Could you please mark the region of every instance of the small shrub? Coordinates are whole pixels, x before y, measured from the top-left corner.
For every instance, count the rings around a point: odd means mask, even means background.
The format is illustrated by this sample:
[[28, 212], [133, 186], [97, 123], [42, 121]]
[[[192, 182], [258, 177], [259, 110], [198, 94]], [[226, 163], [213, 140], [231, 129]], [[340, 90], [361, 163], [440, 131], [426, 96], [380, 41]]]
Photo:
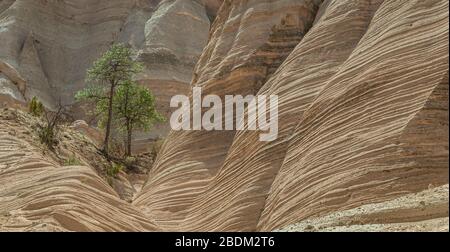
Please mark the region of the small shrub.
[[164, 143], [165, 139], [160, 139], [156, 141], [153, 144], [151, 153], [152, 153], [153, 158], [156, 158], [159, 153], [161, 150]]
[[113, 186], [113, 182], [114, 182], [112, 178], [108, 176], [107, 179], [107, 183], [112, 187]]
[[135, 165], [137, 161], [138, 160], [134, 157], [128, 156], [130, 157], [126, 157], [124, 160], [124, 163], [127, 168], [129, 168]]
[[36, 117], [39, 117], [43, 115], [44, 111], [44, 107], [42, 103], [43, 102], [40, 102], [36, 96], [35, 97], [34, 96], [29, 104], [29, 110], [30, 114]]
[[65, 166], [77, 166], [82, 165], [81, 161], [78, 160], [75, 155], [72, 156], [68, 158], [70, 159], [65, 160], [64, 165]]
[[108, 167], [107, 171], [107, 175], [111, 177], [115, 177], [124, 169], [123, 165], [112, 162], [110, 166]]
[[[116, 138], [112, 138], [110, 141], [109, 146], [109, 156], [114, 156], [118, 157], [123, 156], [125, 155], [123, 143], [117, 139]], [[108, 157], [108, 155], [105, 156]]]
[[58, 143], [58, 141], [56, 135], [57, 135], [55, 129], [46, 125], [39, 125], [38, 128], [38, 135], [40, 140], [42, 144], [44, 144], [50, 149], [54, 149], [54, 148]]
[[60, 105], [57, 112], [49, 112], [45, 110], [43, 112], [45, 116], [43, 116], [45, 120], [44, 124], [39, 124], [37, 130], [38, 128], [38, 135], [42, 144], [45, 144], [52, 151], [58, 143], [57, 137], [59, 133], [61, 121], [62, 121], [64, 107]]

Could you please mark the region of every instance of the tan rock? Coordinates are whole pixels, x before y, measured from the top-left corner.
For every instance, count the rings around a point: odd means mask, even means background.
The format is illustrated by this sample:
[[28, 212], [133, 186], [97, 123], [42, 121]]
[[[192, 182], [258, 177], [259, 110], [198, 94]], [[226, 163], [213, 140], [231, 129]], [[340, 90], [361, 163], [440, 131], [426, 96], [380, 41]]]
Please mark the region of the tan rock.
[[[399, 1], [327, 1], [319, 12], [314, 25], [272, 77], [262, 74], [263, 88], [256, 88], [260, 94], [278, 94], [280, 98], [280, 137], [277, 142], [259, 143], [258, 132], [223, 133], [219, 132], [174, 132], [170, 134], [142, 192], [134, 203], [142, 207], [164, 228], [187, 230], [218, 230], [225, 231], [248, 230], [273, 230], [318, 215], [371, 203], [385, 201], [401, 195], [426, 189], [429, 184], [439, 185], [448, 184], [448, 84], [448, 48], [447, 1], [413, 1], [406, 3]], [[252, 93], [247, 86], [255, 77], [254, 72], [244, 68], [247, 61], [263, 39], [257, 28], [252, 27], [253, 40], [244, 39], [251, 34], [244, 29], [246, 22], [239, 18], [247, 5], [233, 1], [218, 15], [209, 43], [197, 66], [193, 85], [201, 86], [209, 93], [245, 94]], [[234, 30], [240, 30], [237, 42], [232, 35]], [[258, 9], [258, 3], [252, 3], [253, 11]], [[239, 46], [241, 41], [246, 47]]]
[[[137, 78], [145, 85], [159, 87], [158, 82], [168, 84], [158, 90], [160, 107], [168, 101], [173, 93], [189, 93], [192, 86], [202, 87], [205, 94], [270, 94], [279, 96], [279, 138], [272, 142], [259, 142], [259, 132], [246, 131], [236, 132], [179, 131], [170, 133], [144, 185], [141, 175], [131, 184], [124, 174], [120, 175], [122, 193], [135, 200], [126, 203], [90, 166], [61, 167], [53, 155], [44, 155], [30, 132], [24, 136], [22, 123], [13, 120], [16, 115], [0, 110], [0, 230], [153, 231], [438, 231], [448, 230], [448, 1], [444, 0], [379, 1], [327, 0], [225, 0], [215, 20], [206, 46], [195, 68], [191, 87], [188, 73], [201, 46], [198, 40], [191, 42], [189, 32], [197, 32], [197, 27], [191, 27], [176, 37], [170, 24], [194, 23], [207, 28], [215, 1], [175, 1], [98, 2], [89, 7], [101, 11], [88, 22], [97, 24], [87, 30], [100, 37], [89, 42], [109, 41], [102, 36], [125, 20], [124, 32], [133, 46], [141, 50], [140, 57], [153, 66]], [[50, 42], [41, 38], [56, 38], [45, 32], [18, 28], [28, 17], [24, 14], [12, 15], [28, 9], [42, 11], [41, 21], [59, 23], [42, 17], [66, 14], [67, 9], [50, 0], [46, 9], [35, 1], [24, 9], [24, 1], [5, 1], [0, 4], [5, 29], [0, 30], [0, 35], [8, 44], [0, 50], [0, 56], [9, 66], [2, 73], [4, 92], [18, 97], [16, 76], [30, 76], [20, 72], [18, 37], [28, 51], [22, 65], [32, 69], [51, 67], [49, 54], [40, 54], [40, 42], [50, 48]], [[73, 20], [61, 23], [61, 37], [80, 33]], [[75, 3], [74, 9], [81, 8], [73, 18], [79, 21], [91, 16]], [[51, 87], [54, 80], [51, 72], [43, 71]], [[88, 131], [87, 123], [78, 122], [75, 128]], [[41, 71], [33, 72], [32, 80], [42, 78]], [[54, 44], [75, 46], [75, 42], [61, 41]], [[35, 90], [44, 90], [45, 86], [35, 85]], [[143, 33], [139, 27], [145, 26], [147, 33]]]
[[81, 120], [76, 120], [78, 121], [73, 122], [71, 126], [69, 126], [73, 129], [82, 133], [88, 137], [92, 140], [96, 142], [98, 145], [102, 144], [103, 138], [103, 134], [99, 130], [88, 125], [85, 121]]

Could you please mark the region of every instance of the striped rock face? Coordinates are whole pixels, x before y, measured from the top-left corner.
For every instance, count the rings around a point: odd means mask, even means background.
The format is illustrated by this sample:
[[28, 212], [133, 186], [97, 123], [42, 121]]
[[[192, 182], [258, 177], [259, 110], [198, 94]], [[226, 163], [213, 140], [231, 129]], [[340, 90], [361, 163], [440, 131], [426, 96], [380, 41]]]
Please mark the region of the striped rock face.
[[403, 194], [427, 189], [429, 185], [440, 185], [448, 183], [448, 107], [446, 101], [448, 94], [448, 50], [447, 1], [441, 1], [340, 1], [326, 1], [321, 5], [316, 1], [229, 1], [224, 4], [211, 33], [211, 38], [197, 66], [193, 84], [213, 94], [275, 94], [279, 96], [280, 128], [278, 140], [269, 143], [259, 142], [259, 132], [173, 132], [169, 136], [145, 187], [135, 202], [167, 228], [195, 230], [272, 230], [310, 217], [374, 202], [384, 201]]
[[158, 229], [152, 221], [148, 219], [135, 207], [120, 199], [116, 192], [90, 167], [82, 166], [62, 166], [48, 154], [44, 154], [38, 143], [32, 140], [32, 127], [23, 124], [16, 113], [2, 109], [0, 115], [0, 231], [154, 231]]
[[[337, 0], [111, 1], [65, 1], [65, 7], [58, 1], [2, 0], [0, 4], [0, 38], [7, 45], [0, 48], [0, 103], [5, 95], [22, 101], [32, 94], [55, 95], [49, 89], [62, 80], [71, 80], [74, 86], [59, 84], [65, 96], [84, 86], [80, 72], [113, 40], [128, 42], [139, 51], [139, 58], [147, 67], [137, 78], [154, 91], [166, 113], [170, 115], [169, 100], [175, 94], [190, 94], [193, 87], [201, 87], [204, 95], [277, 95], [279, 100], [279, 132], [276, 141], [262, 143], [259, 131], [173, 131], [169, 133], [144, 186], [130, 203], [119, 200], [117, 195], [90, 166], [63, 167], [32, 143], [32, 139], [17, 131], [21, 126], [0, 112], [0, 230], [179, 231], [350, 231], [448, 231], [448, 120], [448, 24], [448, 0]], [[31, 16], [27, 12], [39, 13], [30, 25]], [[161, 126], [159, 133], [168, 131], [167, 126]]]
[[[201, 87], [204, 95], [213, 94], [223, 97], [227, 95], [255, 95], [301, 40], [312, 25], [319, 6], [318, 1], [256, 1], [225, 1], [211, 31], [211, 37], [196, 67], [193, 80], [193, 86]], [[135, 203], [139, 206], [144, 207], [145, 211], [161, 217], [163, 221], [169, 221], [168, 225], [178, 225], [177, 220], [185, 218], [188, 210], [197, 198], [208, 190], [208, 186], [219, 173], [220, 169], [226, 158], [234, 139], [236, 131], [180, 131], [170, 133], [156, 164], [152, 170], [143, 192], [138, 197]]]

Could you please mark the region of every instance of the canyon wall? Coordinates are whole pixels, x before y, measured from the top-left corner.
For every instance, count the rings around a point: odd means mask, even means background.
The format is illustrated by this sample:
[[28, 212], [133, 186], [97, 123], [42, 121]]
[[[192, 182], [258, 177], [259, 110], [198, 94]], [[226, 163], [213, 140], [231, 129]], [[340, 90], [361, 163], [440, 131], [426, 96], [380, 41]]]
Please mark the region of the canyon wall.
[[[201, 87], [204, 95], [213, 94], [223, 97], [227, 95], [241, 95], [256, 94], [265, 82], [274, 72], [304, 36], [314, 22], [315, 14], [319, 8], [319, 1], [266, 1], [257, 0], [253, 1], [225, 1], [212, 29], [209, 42], [196, 67], [194, 75], [193, 86]], [[193, 203], [196, 197], [206, 192], [208, 184], [217, 174], [233, 142], [235, 131], [180, 131], [170, 133], [156, 162], [149, 175], [149, 179], [140, 195], [135, 202], [137, 206], [144, 207], [145, 211], [168, 221], [168, 225], [177, 225], [176, 220], [182, 220]]]
[[[74, 94], [86, 86], [85, 79], [86, 71], [99, 56], [108, 49], [112, 43], [117, 42], [128, 44], [136, 50], [136, 56], [145, 66], [143, 73], [136, 77], [141, 84], [151, 89], [157, 98], [157, 107], [166, 117], [171, 112], [167, 104], [170, 97], [174, 94], [184, 94], [189, 92], [189, 85], [195, 65], [208, 39], [209, 29], [222, 0], [112, 0], [73, 0], [67, 1], [45, 0], [2, 0], [0, 7], [0, 37], [2, 44], [0, 51], [0, 94], [5, 103], [12, 104], [16, 101], [20, 104], [36, 96], [49, 108], [54, 108], [61, 102], [65, 105], [75, 105], [72, 109], [74, 117], [78, 119], [93, 120], [86, 112], [87, 108], [81, 108], [74, 102]], [[158, 124], [150, 134], [139, 133], [136, 137], [136, 149], [146, 148], [145, 140], [161, 138], [166, 135], [169, 129], [167, 124]], [[5, 64], [16, 72], [14, 76], [8, 74]], [[21, 79], [24, 83], [17, 83], [16, 79]]]
[[[273, 230], [311, 217], [387, 200], [448, 183], [448, 82], [448, 1], [355, 1], [325, 1], [318, 11], [315, 1], [226, 1], [211, 33], [211, 38], [197, 66], [193, 85], [202, 87], [207, 94], [274, 94], [279, 96], [279, 139], [270, 143], [259, 142], [259, 131], [227, 132], [172, 132], [167, 140], [145, 187], [134, 203], [141, 207], [162, 227], [184, 230], [217, 230], [234, 231]], [[300, 35], [295, 42], [295, 48], [287, 46], [290, 41], [278, 42], [287, 47], [273, 46], [279, 50], [265, 50], [269, 47], [254, 42], [274, 44], [281, 28], [290, 24], [284, 20], [296, 20], [291, 28]], [[247, 21], [255, 17], [252, 23], [252, 37], [264, 34], [265, 38], [247, 41], [245, 47], [239, 45], [250, 32], [245, 32]], [[278, 68], [272, 59], [275, 70], [272, 74], [264, 61], [278, 57], [282, 63]], [[281, 16], [277, 16], [277, 10], [287, 6], [293, 13], [283, 10]], [[280, 48], [290, 52], [286, 60]], [[230, 38], [236, 47], [228, 46]], [[242, 31], [233, 38], [234, 30]], [[291, 38], [283, 33], [282, 39]]]
[[[431, 231], [448, 230], [448, 64], [449, 2], [443, 0], [224, 0], [219, 10], [220, 1], [110, 1], [98, 1], [85, 10], [106, 10], [102, 15], [79, 14], [75, 20], [86, 18], [100, 27], [87, 29], [95, 35], [89, 43], [104, 47], [115, 40], [128, 42], [139, 51], [138, 57], [147, 65], [146, 70], [136, 78], [154, 91], [166, 107], [171, 94], [190, 93], [193, 87], [201, 87], [204, 95], [279, 95], [279, 135], [274, 142], [260, 142], [261, 131], [170, 131], [144, 186], [131, 203], [124, 202], [88, 167], [60, 167], [10, 129], [19, 128], [6, 117], [1, 118], [0, 147], [0, 229], [67, 230], [262, 231], [313, 231], [320, 227], [324, 230]], [[30, 80], [52, 83], [51, 71], [33, 71], [53, 66], [52, 60], [38, 60], [59, 48], [55, 39], [47, 41], [25, 28], [17, 29], [27, 16], [13, 15], [27, 0], [2, 0], [0, 4], [0, 38], [8, 44], [0, 53], [0, 91], [19, 100], [27, 98], [27, 92], [46, 93], [51, 84], [30, 86]], [[57, 20], [69, 9], [77, 9], [84, 5], [73, 4], [70, 8], [59, 9], [56, 1], [34, 1], [30, 6]], [[68, 25], [59, 33], [84, 36], [81, 31]], [[175, 29], [188, 21], [192, 22], [184, 30]], [[50, 34], [56, 28], [40, 27]], [[116, 35], [108, 37], [111, 31], [119, 29]], [[40, 44], [49, 51], [40, 53]], [[21, 56], [22, 46], [28, 53]], [[80, 4], [92, 2], [71, 0]]]

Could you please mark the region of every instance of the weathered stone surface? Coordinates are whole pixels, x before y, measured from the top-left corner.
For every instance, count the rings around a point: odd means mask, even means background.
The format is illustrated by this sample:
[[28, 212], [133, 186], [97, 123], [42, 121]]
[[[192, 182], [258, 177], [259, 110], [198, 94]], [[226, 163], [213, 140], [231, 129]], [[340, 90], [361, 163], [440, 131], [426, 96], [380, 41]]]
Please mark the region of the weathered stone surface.
[[[206, 10], [201, 11], [204, 1], [138, 1], [133, 5], [110, 1], [126, 24], [117, 37], [140, 50], [140, 58], [149, 65], [145, 73], [137, 78], [145, 85], [154, 87], [164, 105], [173, 93], [189, 93], [192, 86], [202, 87], [205, 94], [263, 94], [279, 96], [279, 138], [272, 142], [259, 142], [259, 132], [246, 131], [236, 132], [179, 131], [170, 133], [142, 189], [131, 203], [118, 200], [119, 196], [88, 167], [61, 167], [17, 134], [17, 128], [5, 117], [0, 128], [0, 230], [122, 230], [213, 231], [443, 231], [448, 230], [448, 32], [448, 0], [407, 1], [387, 0], [225, 0], [216, 17], [205, 48], [195, 67], [191, 88], [184, 84], [190, 81], [187, 69], [192, 69], [196, 54], [201, 50], [199, 40], [193, 41], [188, 32], [196, 32], [196, 27], [173, 36], [174, 27], [166, 22], [182, 23], [191, 22], [206, 28], [217, 5], [217, 1], [207, 1]], [[5, 92], [20, 96], [23, 90], [18, 83], [31, 75], [20, 72], [19, 55], [14, 56], [14, 43], [0, 50], [0, 59], [5, 59], [1, 76]], [[18, 33], [5, 24], [19, 22], [8, 14], [26, 1], [0, 1], [0, 39], [3, 32]], [[21, 39], [28, 56], [40, 52], [37, 33], [26, 30]], [[23, 66], [33, 69], [49, 64], [40, 57], [23, 57]], [[33, 71], [31, 79], [47, 78], [52, 83], [49, 72]], [[46, 86], [35, 85], [35, 92], [44, 92]], [[163, 89], [153, 80], [153, 76], [165, 84]], [[96, 18], [102, 21], [106, 12]]]
[[[258, 92], [262, 95], [279, 95], [279, 131], [278, 140], [271, 142], [259, 142], [259, 132], [243, 132], [235, 135], [232, 146], [228, 151], [227, 156], [221, 168], [221, 172], [211, 181], [205, 194], [198, 198], [193, 205], [201, 205], [202, 209], [192, 210], [192, 220], [201, 219], [201, 223], [209, 223], [211, 228], [216, 227], [222, 229], [240, 229], [244, 226], [250, 230], [255, 227], [264, 208], [267, 195], [285, 157], [289, 139], [302, 116], [319, 94], [326, 84], [328, 79], [336, 73], [341, 65], [346, 61], [366, 31], [373, 14], [381, 3], [376, 1], [367, 2], [361, 1], [349, 7], [349, 3], [345, 1], [339, 1], [327, 7], [330, 15], [322, 18], [309, 32], [298, 45], [271, 79]], [[227, 195], [220, 199], [215, 197], [221, 188], [231, 186]], [[202, 218], [210, 218], [206, 211], [222, 216], [220, 223], [210, 219], [207, 221]], [[337, 33], [329, 32], [337, 29], [348, 32], [344, 39], [341, 32]], [[218, 203], [222, 206], [217, 208]]]
[[[264, 230], [269, 230], [313, 216], [389, 199], [406, 193], [424, 190], [431, 184], [440, 185], [448, 183], [448, 114], [448, 105], [441, 114], [439, 109], [429, 109], [427, 104], [438, 104], [444, 108], [449, 94], [440, 87], [448, 72], [448, 27], [446, 20], [448, 16], [448, 2], [444, 1], [384, 1], [377, 10], [366, 32], [347, 60], [341, 65], [338, 72], [330, 78], [315, 100], [304, 114], [290, 137], [288, 149], [282, 165], [268, 195], [258, 228]], [[422, 119], [436, 114], [436, 118], [427, 122]], [[439, 95], [432, 95], [437, 88]], [[424, 127], [434, 129], [425, 132]]]
[[[146, 185], [135, 203], [154, 216], [159, 225], [169, 228], [185, 230], [271, 230], [315, 216], [364, 204], [388, 200], [406, 193], [424, 190], [429, 184], [440, 185], [448, 183], [448, 113], [445, 77], [448, 71], [448, 28], [446, 24], [448, 1], [408, 1], [326, 1], [318, 12], [314, 25], [272, 77], [263, 75], [268, 81], [259, 85], [259, 94], [278, 94], [280, 101], [280, 135], [278, 140], [270, 143], [261, 143], [258, 137], [260, 132], [219, 133], [215, 132], [171, 132]], [[236, 6], [244, 7], [234, 0], [228, 10], [224, 8], [217, 18], [210, 41], [197, 67], [193, 85], [201, 86], [209, 93], [252, 94], [247, 85], [255, 73], [246, 69], [234, 75], [241, 66], [246, 65], [255, 43], [246, 40], [245, 47], [226, 46], [231, 36], [232, 45], [238, 45], [228, 27], [235, 23], [246, 25], [233, 15]], [[238, 38], [244, 41], [247, 33], [241, 28]], [[225, 12], [226, 21], [220, 20]], [[438, 94], [430, 96], [435, 89]], [[253, 28], [256, 37], [258, 29]]]
[[[53, 108], [61, 101], [65, 105], [74, 105], [74, 94], [85, 86], [85, 73], [92, 63], [97, 58], [114, 42], [129, 43], [138, 53], [138, 57], [145, 65], [144, 72], [136, 77], [141, 84], [151, 89], [157, 98], [157, 108], [167, 117], [171, 111], [168, 107], [170, 97], [176, 94], [187, 94], [195, 65], [207, 42], [210, 25], [223, 0], [131, 0], [127, 1], [117, 0], [87, 0], [51, 1], [3, 0], [0, 6], [0, 38], [2, 42], [0, 49], [0, 61], [3, 61], [23, 77], [26, 88], [22, 97], [4, 97], [9, 100], [29, 100], [36, 95], [46, 107]], [[163, 138], [169, 131], [168, 123], [160, 123], [149, 133], [140, 133], [135, 135], [136, 139], [135, 152], [146, 150], [148, 140]], [[76, 119], [92, 119], [85, 113], [86, 108], [75, 105], [72, 111]], [[3, 90], [12, 88], [4, 84]], [[14, 91], [3, 92], [10, 94]]]
[[138, 209], [119, 199], [117, 193], [90, 168], [85, 166], [60, 166], [48, 156], [42, 154], [41, 150], [32, 143], [18, 138], [20, 130], [26, 128], [14, 126], [13, 122], [4, 116], [4, 110], [0, 114], [0, 231], [138, 231], [153, 231], [158, 229], [151, 220], [143, 216]]
[[26, 82], [14, 68], [8, 64], [0, 60], [0, 107], [11, 107], [19, 105], [24, 105], [25, 101], [24, 97], [26, 86]]
[[[138, 81], [143, 85], [151, 89], [157, 99], [158, 109], [164, 116], [169, 117], [172, 111], [169, 107], [171, 97], [176, 95], [189, 93], [189, 84], [191, 81], [195, 65], [199, 58], [208, 39], [208, 34], [210, 27], [210, 21], [205, 10], [205, 6], [199, 1], [171, 0], [167, 0], [161, 2], [157, 9], [149, 20], [145, 23], [145, 41], [142, 45], [142, 49], [139, 52], [138, 59], [144, 63], [145, 67], [145, 71], [137, 76]], [[168, 133], [170, 128], [168, 123], [156, 125], [150, 134], [140, 134], [135, 137], [138, 142], [146, 141], [149, 137], [153, 139], [157, 139], [163, 137]], [[135, 150], [139, 150], [140, 146], [135, 146]]]
[[[217, 17], [211, 32], [211, 37], [197, 66], [194, 75], [193, 85], [203, 88], [203, 95], [214, 94], [222, 96], [233, 94], [256, 94], [266, 80], [282, 62], [303, 37], [313, 23], [319, 5], [318, 1], [225, 1], [220, 13]], [[225, 158], [232, 143], [235, 132], [231, 131], [218, 131], [214, 132], [198, 131], [179, 131], [170, 134], [142, 192], [136, 199], [135, 204], [142, 207], [149, 213], [155, 214], [157, 220], [170, 222], [169, 225], [177, 225], [176, 221], [183, 218], [194, 201], [196, 197], [204, 193], [210, 180], [216, 175]], [[288, 36], [284, 36], [283, 31], [287, 31]]]
[[177, 81], [181, 85], [187, 85], [190, 81], [194, 66], [206, 43], [210, 24], [205, 5], [211, 10], [212, 15], [217, 8], [219, 0], [205, 3], [200, 1], [160, 0], [145, 1], [139, 0], [125, 1], [119, 0], [109, 1], [78, 0], [62, 1], [37, 1], [18, 0], [14, 1], [2, 1], [1, 6], [0, 37], [2, 41], [0, 52], [0, 59], [9, 64], [23, 76], [27, 82], [26, 99], [37, 95], [50, 108], [61, 99], [64, 104], [73, 104], [73, 94], [85, 86], [85, 72], [95, 59], [114, 41], [129, 43], [137, 50], [141, 50], [140, 57], [148, 67], [144, 75], [138, 78], [144, 82], [155, 83], [158, 88], [155, 93], [159, 94], [164, 88], [164, 81]]

